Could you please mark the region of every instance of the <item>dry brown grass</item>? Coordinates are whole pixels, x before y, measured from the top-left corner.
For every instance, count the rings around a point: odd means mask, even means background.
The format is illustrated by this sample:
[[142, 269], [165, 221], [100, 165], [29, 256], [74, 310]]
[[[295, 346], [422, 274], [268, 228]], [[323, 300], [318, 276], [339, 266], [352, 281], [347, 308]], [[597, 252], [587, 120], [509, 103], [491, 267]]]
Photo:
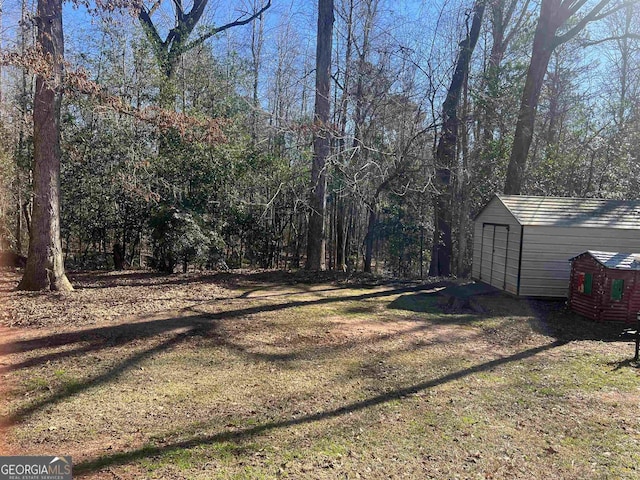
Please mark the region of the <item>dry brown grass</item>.
[[67, 295], [9, 292], [14, 276], [4, 276], [3, 291], [11, 308], [12, 340], [3, 340], [2, 376], [12, 387], [0, 413], [12, 423], [11, 448], [20, 453], [73, 455], [77, 477], [114, 478], [640, 478], [640, 425], [637, 414], [640, 385], [629, 342], [615, 341], [615, 330], [585, 322], [563, 311], [561, 304], [520, 301], [498, 295], [477, 296], [480, 310], [452, 310], [446, 299], [447, 283], [422, 286], [418, 292], [412, 285], [347, 285], [335, 283], [301, 283], [298, 275], [258, 274], [165, 277], [128, 272], [122, 275], [86, 274], [74, 278], [78, 291]]

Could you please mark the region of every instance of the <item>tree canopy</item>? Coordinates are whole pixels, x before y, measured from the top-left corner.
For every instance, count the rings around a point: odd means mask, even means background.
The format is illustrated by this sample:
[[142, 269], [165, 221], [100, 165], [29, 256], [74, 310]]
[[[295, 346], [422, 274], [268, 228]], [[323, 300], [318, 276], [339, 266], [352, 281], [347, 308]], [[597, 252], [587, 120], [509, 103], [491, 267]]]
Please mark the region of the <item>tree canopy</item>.
[[[386, 0], [336, 0], [329, 2], [234, 1], [76, 2], [68, 4], [22, 0], [2, 10], [2, 25], [10, 25], [2, 41], [0, 81], [0, 229], [1, 249], [27, 256], [29, 273], [40, 254], [40, 281], [23, 281], [23, 288], [64, 288], [64, 268], [98, 269], [144, 267], [170, 272], [198, 268], [308, 268], [374, 272], [407, 277], [468, 274], [471, 258], [471, 221], [494, 193], [638, 199], [640, 138], [640, 5], [632, 1], [601, 1], [518, 0], [393, 3]], [[60, 29], [51, 33], [43, 29], [53, 14], [42, 10], [44, 4], [59, 6]], [[42, 203], [43, 190], [58, 190], [58, 200]], [[53, 117], [42, 118], [45, 92]], [[58, 224], [46, 219], [59, 209]]]

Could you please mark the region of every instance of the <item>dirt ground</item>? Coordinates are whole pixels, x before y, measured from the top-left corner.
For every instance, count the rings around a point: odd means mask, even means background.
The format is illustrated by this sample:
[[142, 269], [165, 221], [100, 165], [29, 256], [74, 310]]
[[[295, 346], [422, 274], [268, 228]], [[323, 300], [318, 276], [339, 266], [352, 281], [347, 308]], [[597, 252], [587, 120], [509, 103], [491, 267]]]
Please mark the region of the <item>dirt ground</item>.
[[[12, 341], [12, 331], [6, 327], [0, 325], [0, 368], [4, 368], [6, 364], [4, 360], [9, 356], [10, 352], [9, 346]], [[7, 441], [9, 434], [10, 425], [7, 419], [3, 417], [0, 420], [0, 455], [7, 455], [11, 453]], [[5, 374], [0, 374], [0, 399], [6, 399], [9, 394], [9, 389], [6, 383], [6, 378]]]
[[640, 402], [640, 384], [631, 342], [620, 338], [621, 325], [595, 325], [565, 311], [562, 302], [526, 302], [450, 282], [400, 283], [364, 278], [349, 282], [329, 274], [317, 276], [279, 272], [245, 272], [163, 276], [147, 272], [81, 273], [69, 275], [77, 291], [63, 294], [15, 292], [18, 274], [4, 272], [0, 278], [3, 311], [0, 347], [0, 411], [2, 448], [24, 454], [72, 454], [76, 477], [94, 478], [640, 478], [640, 423], [636, 412]]

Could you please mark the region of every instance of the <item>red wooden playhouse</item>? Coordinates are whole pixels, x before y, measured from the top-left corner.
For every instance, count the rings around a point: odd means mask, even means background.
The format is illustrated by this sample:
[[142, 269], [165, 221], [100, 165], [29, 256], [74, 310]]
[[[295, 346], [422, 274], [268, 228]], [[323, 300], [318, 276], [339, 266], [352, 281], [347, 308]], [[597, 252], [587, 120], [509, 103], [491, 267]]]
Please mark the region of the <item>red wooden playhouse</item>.
[[590, 319], [631, 323], [636, 321], [636, 317], [640, 309], [640, 254], [593, 251], [588, 251], [570, 259], [572, 265], [570, 278], [569, 297], [569, 305], [572, 310]]

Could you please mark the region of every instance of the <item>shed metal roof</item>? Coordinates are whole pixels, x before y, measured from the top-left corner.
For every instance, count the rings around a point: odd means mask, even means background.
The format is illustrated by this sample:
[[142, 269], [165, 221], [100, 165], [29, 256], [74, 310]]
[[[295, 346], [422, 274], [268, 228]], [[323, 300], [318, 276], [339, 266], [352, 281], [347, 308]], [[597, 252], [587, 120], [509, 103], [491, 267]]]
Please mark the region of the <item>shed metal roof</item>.
[[549, 197], [509, 195], [497, 195], [498, 198], [512, 214], [520, 224], [528, 226], [594, 227], [624, 229], [640, 229], [640, 200], [624, 200], [560, 197]]
[[608, 268], [627, 270], [640, 270], [640, 253], [607, 252], [601, 251], [594, 251], [590, 250], [570, 259], [571, 262], [574, 259], [586, 254], [591, 255], [593, 258], [604, 266]]

